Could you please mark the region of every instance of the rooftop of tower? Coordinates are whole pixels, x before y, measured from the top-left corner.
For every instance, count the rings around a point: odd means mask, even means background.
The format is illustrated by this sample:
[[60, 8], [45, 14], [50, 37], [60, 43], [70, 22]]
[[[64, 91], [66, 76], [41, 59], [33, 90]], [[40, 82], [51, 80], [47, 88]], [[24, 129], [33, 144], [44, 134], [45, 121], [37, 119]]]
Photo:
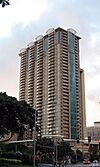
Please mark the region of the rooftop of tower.
[[82, 38], [75, 34], [78, 32], [72, 28], [69, 28], [66, 30], [60, 27], [56, 27], [58, 28], [53, 29], [55, 28], [50, 28], [47, 30], [45, 35], [40, 35], [35, 38], [35, 41], [31, 42], [28, 44], [26, 48], [22, 48], [19, 53], [19, 54], [26, 51], [27, 48], [33, 45], [34, 45], [35, 42], [38, 42], [36, 41], [43, 39], [41, 38], [46, 38], [48, 35], [49, 34], [55, 31], [56, 33], [59, 29], [61, 31], [70, 32], [75, 35], [75, 37], [76, 35], [79, 40], [80, 39]]

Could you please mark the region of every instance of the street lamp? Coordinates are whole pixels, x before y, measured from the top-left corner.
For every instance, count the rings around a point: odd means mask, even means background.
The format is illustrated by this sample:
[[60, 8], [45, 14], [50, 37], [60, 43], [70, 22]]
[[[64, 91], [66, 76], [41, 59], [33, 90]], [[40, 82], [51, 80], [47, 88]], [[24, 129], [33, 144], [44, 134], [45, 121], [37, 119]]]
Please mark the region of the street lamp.
[[54, 138], [54, 150], [55, 154], [53, 155], [55, 155], [55, 159], [56, 165], [57, 167], [58, 159], [58, 145], [59, 139], [58, 138]]
[[35, 115], [34, 113], [35, 119], [34, 132], [34, 156], [33, 163], [33, 167], [35, 167], [35, 158], [36, 146], [36, 108], [35, 110]]
[[43, 137], [49, 137], [53, 139], [54, 143], [54, 149], [55, 153], [54, 156], [55, 154], [55, 159], [56, 165], [57, 167], [58, 157], [58, 141], [60, 143], [62, 139], [63, 141], [63, 136], [59, 135], [43, 135]]

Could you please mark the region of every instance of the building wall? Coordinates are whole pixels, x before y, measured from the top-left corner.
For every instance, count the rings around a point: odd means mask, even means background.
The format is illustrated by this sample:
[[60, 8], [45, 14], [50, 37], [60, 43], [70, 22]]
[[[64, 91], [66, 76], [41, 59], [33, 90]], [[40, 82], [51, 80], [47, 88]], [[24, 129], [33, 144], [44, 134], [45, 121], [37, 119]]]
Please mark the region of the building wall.
[[[74, 31], [67, 30], [67, 31], [61, 28], [54, 29], [50, 29], [47, 31], [45, 36], [38, 36], [35, 42], [29, 44], [26, 49], [22, 49], [20, 52], [20, 81], [20, 87], [19, 100], [25, 100], [33, 107], [38, 110], [38, 114], [37, 123], [40, 128], [39, 133], [41, 135], [52, 135], [56, 134], [61, 135], [65, 138], [69, 138], [76, 139], [78, 135], [80, 138], [84, 137], [83, 132], [85, 125], [83, 129], [83, 109], [81, 105], [83, 99], [82, 96], [84, 94], [84, 90], [85, 89], [80, 89], [80, 84], [84, 82], [80, 82], [80, 73], [79, 50], [79, 37], [75, 35]], [[83, 91], [80, 95], [81, 90]], [[85, 119], [85, 114], [84, 117]]]
[[94, 122], [94, 126], [88, 127], [87, 128], [87, 136], [91, 136], [92, 141], [93, 140], [100, 141], [100, 122]]
[[84, 75], [84, 71], [82, 68], [80, 71], [80, 89], [81, 97], [80, 95], [81, 107], [80, 105], [81, 109], [80, 111], [82, 112], [80, 112], [81, 118], [80, 116], [82, 123], [81, 127], [82, 129], [82, 133], [83, 131], [82, 135], [82, 139], [85, 139], [87, 136], [86, 123], [86, 111], [85, 98], [85, 86]]

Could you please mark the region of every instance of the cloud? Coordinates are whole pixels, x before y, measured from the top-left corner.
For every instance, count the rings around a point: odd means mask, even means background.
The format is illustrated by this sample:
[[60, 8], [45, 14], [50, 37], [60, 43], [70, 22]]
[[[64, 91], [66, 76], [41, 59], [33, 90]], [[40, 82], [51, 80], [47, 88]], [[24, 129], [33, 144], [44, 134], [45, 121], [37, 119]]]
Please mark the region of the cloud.
[[39, 18], [44, 11], [46, 10], [47, 6], [46, 0], [35, 0], [37, 1], [33, 0], [20, 0], [22, 1], [18, 0], [13, 0], [15, 1], [11, 1], [11, 5], [10, 6], [3, 9], [0, 9], [0, 17], [1, 15], [0, 20], [1, 24], [0, 29], [0, 36], [5, 36], [9, 34], [7, 33], [13, 33], [11, 32], [12, 26], [13, 24], [22, 23], [23, 23], [23, 26], [27, 25], [33, 21], [39, 19]]
[[21, 0], [11, 1], [11, 6], [4, 8], [5, 9], [0, 8], [0, 79], [1, 77], [0, 87], [1, 91], [6, 91], [10, 95], [16, 96], [18, 99], [19, 77], [19, 65], [20, 67], [18, 53], [21, 48], [26, 47], [29, 42], [34, 41], [35, 37], [41, 34], [45, 34], [46, 30], [52, 27], [56, 28], [59, 26], [66, 29], [71, 28], [69, 27], [73, 28], [78, 32], [76, 33], [83, 38], [80, 41], [80, 60], [81, 68], [84, 68], [85, 72], [86, 97], [87, 120], [88, 124], [100, 118], [97, 115], [100, 110], [98, 103], [100, 95], [99, 93], [100, 87], [99, 89], [100, 77], [100, 64], [99, 66], [100, 59], [99, 54], [100, 56], [100, 23], [98, 20], [100, 16], [100, 11], [99, 9], [100, 5], [100, 1], [96, 0], [76, 0], [49, 0]]

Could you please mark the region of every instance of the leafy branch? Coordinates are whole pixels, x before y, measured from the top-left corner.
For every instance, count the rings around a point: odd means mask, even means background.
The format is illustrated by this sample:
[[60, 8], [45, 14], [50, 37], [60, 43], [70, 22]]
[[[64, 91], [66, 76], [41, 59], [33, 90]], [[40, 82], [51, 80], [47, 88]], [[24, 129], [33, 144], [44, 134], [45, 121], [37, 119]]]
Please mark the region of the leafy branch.
[[4, 7], [8, 5], [10, 5], [9, 0], [0, 0], [0, 5], [1, 3], [3, 8]]

